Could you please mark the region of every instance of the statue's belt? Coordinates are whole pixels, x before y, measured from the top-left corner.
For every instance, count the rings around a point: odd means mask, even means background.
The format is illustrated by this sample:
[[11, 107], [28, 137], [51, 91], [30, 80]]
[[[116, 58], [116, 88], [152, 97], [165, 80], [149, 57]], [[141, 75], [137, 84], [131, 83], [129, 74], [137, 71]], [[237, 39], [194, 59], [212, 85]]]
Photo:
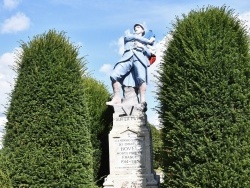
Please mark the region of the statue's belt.
[[124, 53], [129, 52], [131, 50], [135, 50], [141, 52], [143, 52], [143, 49], [141, 48], [132, 48], [134, 49], [125, 50]]

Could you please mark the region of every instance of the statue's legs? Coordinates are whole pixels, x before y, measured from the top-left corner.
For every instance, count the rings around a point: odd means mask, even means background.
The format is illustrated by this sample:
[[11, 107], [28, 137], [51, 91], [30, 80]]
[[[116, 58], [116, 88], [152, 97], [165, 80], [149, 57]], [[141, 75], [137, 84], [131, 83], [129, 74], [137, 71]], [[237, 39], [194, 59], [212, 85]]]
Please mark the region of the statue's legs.
[[117, 63], [119, 64], [116, 64], [110, 77], [112, 82], [113, 92], [113, 97], [111, 101], [105, 103], [108, 105], [120, 104], [121, 102], [120, 92], [121, 86], [120, 82], [122, 83], [124, 79], [124, 76], [128, 74], [132, 67], [132, 61], [130, 58], [128, 61]]
[[146, 96], [145, 98], [146, 92], [146, 88], [147, 72], [146, 68], [140, 61], [136, 60], [138, 61], [134, 61], [134, 76], [136, 83], [137, 87], [139, 90], [140, 98], [140, 102], [141, 104], [145, 104], [146, 102]]
[[105, 103], [108, 105], [120, 104], [121, 103], [120, 90], [121, 86], [119, 82], [118, 81], [114, 81], [112, 85], [113, 89], [113, 97], [111, 101]]
[[105, 103], [108, 105], [120, 104], [121, 103], [121, 99], [120, 94], [121, 85], [126, 77], [132, 72], [133, 82], [134, 83], [136, 88], [138, 88], [140, 96], [140, 103], [146, 105], [146, 99], [145, 94], [146, 96], [146, 91], [147, 69], [139, 60], [132, 58], [131, 57], [128, 61], [122, 62], [119, 63], [115, 66], [110, 78], [111, 78], [113, 90], [113, 97], [111, 101]]
[[146, 102], [146, 96], [145, 98], [146, 92], [146, 83], [144, 82], [139, 86], [140, 100], [141, 105], [142, 104]]

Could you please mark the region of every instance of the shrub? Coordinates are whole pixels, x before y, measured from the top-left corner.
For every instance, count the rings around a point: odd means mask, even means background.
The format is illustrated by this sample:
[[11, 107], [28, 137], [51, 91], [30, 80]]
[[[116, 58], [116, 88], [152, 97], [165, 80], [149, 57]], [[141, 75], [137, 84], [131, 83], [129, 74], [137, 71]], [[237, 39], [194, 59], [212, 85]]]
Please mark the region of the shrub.
[[93, 159], [93, 167], [94, 171], [95, 179], [100, 187], [103, 183], [104, 177], [109, 174], [109, 163], [106, 161], [109, 161], [109, 154], [108, 135], [111, 128], [111, 124], [113, 119], [113, 111], [112, 107], [106, 105], [106, 102], [109, 101], [110, 95], [106, 87], [102, 82], [98, 81], [93, 78], [89, 76], [83, 76], [83, 84], [85, 89], [84, 91], [88, 109], [89, 113], [88, 116], [92, 119], [89, 125], [89, 129], [91, 133], [91, 140], [94, 150]]
[[3, 188], [12, 188], [11, 179], [10, 181], [9, 172], [7, 168], [8, 160], [8, 158], [7, 160], [3, 153], [3, 150], [0, 149], [0, 187]]
[[228, 9], [226, 6], [218, 7], [209, 6], [206, 8], [202, 8], [198, 10], [193, 10], [187, 15], [183, 15], [182, 19], [177, 17], [176, 21], [173, 25], [173, 29], [171, 33], [173, 37], [164, 53], [163, 61], [160, 67], [159, 76], [159, 88], [157, 96], [160, 103], [158, 109], [163, 127], [164, 149], [164, 155], [165, 187], [250, 187], [250, 123], [249, 118], [250, 110], [249, 106], [250, 102], [250, 92], [249, 42], [245, 26], [239, 19], [232, 9]]
[[152, 136], [152, 140], [153, 152], [152, 151], [153, 157], [153, 165], [154, 169], [162, 168], [163, 164], [162, 153], [162, 148], [163, 146], [161, 129], [158, 130], [155, 126], [150, 124], [151, 123], [148, 123], [150, 127]]
[[84, 98], [84, 88], [82, 82], [82, 76], [86, 70], [83, 58], [78, 58], [78, 48], [72, 45], [66, 37], [64, 32], [57, 32], [54, 30], [50, 30], [46, 33], [35, 36], [32, 40], [27, 43], [21, 42], [22, 53], [18, 53], [17, 65], [16, 69], [17, 73], [17, 80], [13, 91], [11, 94], [10, 106], [7, 110], [7, 117], [6, 132], [3, 144], [8, 156], [10, 162], [9, 169], [12, 182], [14, 187], [94, 187], [93, 180], [93, 149], [91, 143], [91, 138], [88, 127], [90, 122], [87, 112], [86, 100]]

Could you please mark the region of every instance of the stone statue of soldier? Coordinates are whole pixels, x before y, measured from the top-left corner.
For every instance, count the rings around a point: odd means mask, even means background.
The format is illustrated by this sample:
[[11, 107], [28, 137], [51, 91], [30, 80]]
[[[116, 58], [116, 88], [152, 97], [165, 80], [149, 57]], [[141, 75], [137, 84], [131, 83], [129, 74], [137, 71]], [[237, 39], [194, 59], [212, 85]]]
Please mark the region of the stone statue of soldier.
[[145, 36], [145, 30], [143, 25], [138, 23], [134, 25], [134, 34], [127, 34], [124, 38], [124, 52], [122, 57], [115, 65], [110, 77], [111, 79], [113, 90], [113, 96], [112, 100], [105, 103], [108, 105], [112, 105], [121, 104], [121, 100], [120, 93], [121, 85], [124, 85], [124, 80], [127, 77], [132, 76], [132, 83], [129, 83], [129, 85], [138, 89], [140, 97], [140, 103], [146, 106], [146, 96], [145, 98], [147, 79], [147, 69], [152, 62], [150, 62], [150, 58], [155, 56], [150, 49], [149, 46], [152, 46], [155, 40], [155, 37], [151, 30], [149, 35]]

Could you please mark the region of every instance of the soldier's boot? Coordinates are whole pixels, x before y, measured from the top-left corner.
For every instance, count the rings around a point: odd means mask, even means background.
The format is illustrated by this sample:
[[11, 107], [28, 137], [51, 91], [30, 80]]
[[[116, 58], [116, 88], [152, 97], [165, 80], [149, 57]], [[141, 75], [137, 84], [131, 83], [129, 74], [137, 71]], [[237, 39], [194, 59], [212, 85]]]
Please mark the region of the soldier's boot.
[[117, 81], [115, 81], [112, 86], [113, 88], [113, 97], [111, 101], [105, 103], [108, 105], [121, 104], [120, 90], [121, 86], [119, 82]]

